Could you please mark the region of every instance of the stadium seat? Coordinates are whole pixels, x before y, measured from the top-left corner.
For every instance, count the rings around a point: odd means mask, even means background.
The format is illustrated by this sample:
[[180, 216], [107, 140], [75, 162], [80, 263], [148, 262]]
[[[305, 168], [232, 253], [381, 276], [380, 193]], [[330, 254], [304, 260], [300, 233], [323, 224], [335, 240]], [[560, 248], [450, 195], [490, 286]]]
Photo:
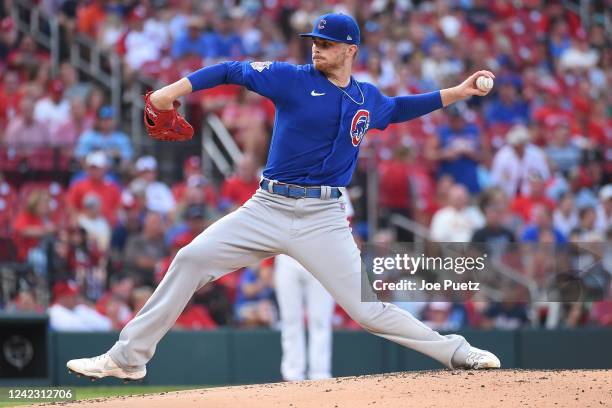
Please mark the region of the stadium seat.
[[16, 172], [18, 171], [23, 160], [22, 155], [15, 150], [10, 148], [0, 148], [0, 171], [7, 172]]
[[21, 200], [25, 200], [30, 193], [34, 190], [41, 189], [48, 191], [51, 197], [63, 195], [65, 189], [57, 182], [51, 181], [49, 182], [45, 181], [41, 182], [35, 181], [33, 182], [27, 182], [22, 185], [20, 189], [19, 194]]
[[[57, 148], [48, 148], [39, 149], [29, 154], [25, 160], [27, 164], [28, 170], [32, 171], [55, 172], [68, 172], [71, 168], [73, 157], [71, 153]], [[52, 177], [52, 179], [56, 179], [58, 177]]]
[[39, 171], [50, 171], [54, 170], [54, 163], [55, 153], [53, 148], [41, 148], [43, 149], [38, 149], [28, 154], [27, 159], [28, 170]]

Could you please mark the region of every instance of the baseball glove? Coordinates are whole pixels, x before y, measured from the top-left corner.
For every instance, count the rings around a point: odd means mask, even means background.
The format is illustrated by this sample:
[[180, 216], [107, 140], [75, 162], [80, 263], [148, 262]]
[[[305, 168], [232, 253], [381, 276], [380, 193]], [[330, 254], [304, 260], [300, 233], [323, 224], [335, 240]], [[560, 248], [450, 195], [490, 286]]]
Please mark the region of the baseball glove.
[[192, 126], [179, 114], [177, 110], [180, 106], [180, 102], [174, 101], [173, 109], [167, 110], [161, 110], [154, 107], [150, 101], [150, 96], [153, 92], [148, 92], [144, 97], [145, 102], [144, 111], [144, 122], [149, 136], [157, 140], [168, 141], [186, 141], [192, 138], [194, 131]]

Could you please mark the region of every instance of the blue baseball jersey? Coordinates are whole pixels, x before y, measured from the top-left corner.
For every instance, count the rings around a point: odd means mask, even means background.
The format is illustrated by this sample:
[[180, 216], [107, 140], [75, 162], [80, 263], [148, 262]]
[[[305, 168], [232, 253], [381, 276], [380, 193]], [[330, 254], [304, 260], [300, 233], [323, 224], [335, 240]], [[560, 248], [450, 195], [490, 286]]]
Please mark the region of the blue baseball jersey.
[[385, 129], [389, 123], [394, 104], [392, 99], [381, 94], [373, 85], [354, 81], [344, 90], [356, 101], [362, 104], [355, 103], [312, 65], [295, 65], [283, 62], [241, 62], [232, 64], [228, 77], [246, 88], [270, 99], [275, 105], [276, 113], [269, 154], [263, 177], [282, 182], [308, 186], [320, 185], [345, 186], [350, 182], [358, 157], [359, 147], [369, 128]]
[[348, 87], [339, 89], [312, 65], [295, 65], [283, 62], [237, 62], [233, 61], [205, 68], [188, 76], [195, 90], [211, 87], [222, 83], [237, 84], [268, 98], [274, 103], [276, 109], [274, 126], [268, 159], [264, 171], [264, 177], [281, 182], [309, 186], [318, 186], [322, 185], [343, 187], [349, 184], [358, 158], [359, 147], [370, 128], [384, 129], [393, 121], [407, 120], [429, 112], [442, 106], [440, 92], [406, 97], [386, 97], [374, 85], [357, 81], [352, 78]]

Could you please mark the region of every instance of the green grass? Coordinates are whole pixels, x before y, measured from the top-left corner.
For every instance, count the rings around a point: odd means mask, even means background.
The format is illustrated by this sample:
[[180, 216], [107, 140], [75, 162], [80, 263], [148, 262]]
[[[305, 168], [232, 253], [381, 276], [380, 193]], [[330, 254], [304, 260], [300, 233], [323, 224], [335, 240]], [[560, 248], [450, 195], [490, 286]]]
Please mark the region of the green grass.
[[[206, 386], [135, 386], [128, 385], [124, 386], [82, 387], [71, 387], [75, 393], [77, 400], [130, 395], [138, 395], [182, 390], [199, 388], [203, 388]], [[29, 401], [19, 402], [7, 402], [6, 397], [0, 400], [0, 408], [14, 407], [14, 406], [35, 404], [36, 402]], [[2, 387], [0, 390], [0, 395], [7, 396], [6, 387]], [[34, 388], [47, 388], [45, 387], [31, 387]]]

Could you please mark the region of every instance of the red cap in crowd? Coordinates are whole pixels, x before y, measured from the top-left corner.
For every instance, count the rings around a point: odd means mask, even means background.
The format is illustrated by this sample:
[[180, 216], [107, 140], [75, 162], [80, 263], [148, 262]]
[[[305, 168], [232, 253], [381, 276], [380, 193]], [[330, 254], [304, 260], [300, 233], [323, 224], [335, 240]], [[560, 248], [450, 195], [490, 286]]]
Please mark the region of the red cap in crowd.
[[64, 297], [75, 296], [80, 293], [78, 286], [74, 282], [70, 281], [61, 281], [55, 283], [52, 290], [53, 298], [56, 302], [60, 298]]
[[200, 171], [202, 165], [201, 158], [197, 156], [192, 156], [188, 158], [187, 158], [184, 163], [184, 172], [195, 171]]
[[49, 92], [54, 95], [61, 95], [64, 91], [64, 85], [62, 81], [58, 79], [53, 79], [55, 80], [52, 80], [49, 86]]
[[131, 22], [136, 22], [145, 20], [147, 16], [148, 12], [148, 11], [146, 7], [142, 5], [138, 5], [129, 13], [128, 17], [128, 21]]

